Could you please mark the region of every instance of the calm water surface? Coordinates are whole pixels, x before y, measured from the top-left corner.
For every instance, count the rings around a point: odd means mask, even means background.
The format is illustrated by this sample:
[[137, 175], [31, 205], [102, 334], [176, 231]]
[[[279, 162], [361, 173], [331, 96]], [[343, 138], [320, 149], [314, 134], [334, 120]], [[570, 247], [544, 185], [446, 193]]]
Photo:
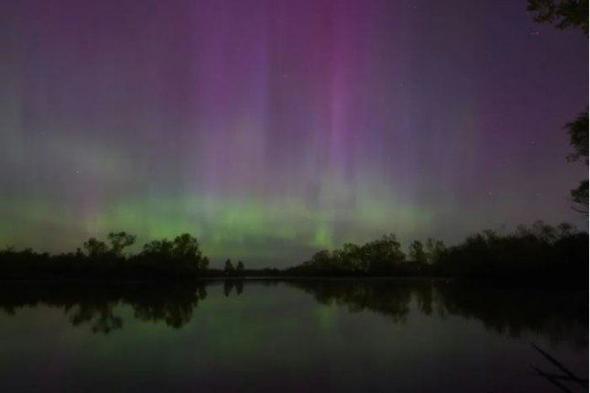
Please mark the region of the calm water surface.
[[[454, 284], [425, 281], [378, 280], [354, 281], [306, 281], [293, 282], [261, 281], [212, 282], [200, 285], [152, 286], [136, 284], [106, 287], [94, 285], [4, 285], [0, 291], [0, 392], [389, 392], [559, 392], [556, 388], [533, 372], [531, 365], [552, 373], [559, 371], [530, 345], [537, 344], [582, 377], [588, 377], [588, 312], [587, 293], [564, 291], [504, 290], [460, 287]], [[582, 391], [570, 384], [572, 391]]]

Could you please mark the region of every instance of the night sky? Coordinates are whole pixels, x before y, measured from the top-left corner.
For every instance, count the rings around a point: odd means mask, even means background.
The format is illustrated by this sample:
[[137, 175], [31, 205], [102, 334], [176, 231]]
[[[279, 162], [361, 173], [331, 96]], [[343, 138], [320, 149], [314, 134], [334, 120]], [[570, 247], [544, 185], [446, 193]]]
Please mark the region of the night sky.
[[214, 258], [242, 258], [250, 266], [286, 266], [300, 261], [321, 248], [339, 247], [344, 241], [363, 242], [394, 231], [403, 242], [434, 236], [452, 244], [471, 232], [488, 228], [508, 230], [540, 218], [552, 224], [567, 220], [584, 228], [587, 219], [572, 211], [568, 192], [585, 176], [586, 166], [565, 162], [570, 149], [564, 124], [586, 109], [588, 92], [588, 37], [579, 31], [563, 31], [533, 22], [525, 0], [486, 1], [302, 0], [100, 0], [3, 0], [0, 5], [0, 244], [54, 251], [75, 249], [88, 236], [103, 236], [111, 230], [125, 230], [138, 235], [138, 242], [189, 232], [198, 237], [206, 254]]

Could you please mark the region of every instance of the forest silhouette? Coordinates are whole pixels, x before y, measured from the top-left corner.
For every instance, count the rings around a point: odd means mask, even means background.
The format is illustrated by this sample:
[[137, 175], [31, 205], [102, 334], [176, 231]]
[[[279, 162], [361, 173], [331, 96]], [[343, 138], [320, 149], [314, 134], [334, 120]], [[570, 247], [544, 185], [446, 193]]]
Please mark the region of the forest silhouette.
[[149, 241], [136, 255], [124, 252], [135, 243], [135, 236], [123, 232], [109, 233], [107, 242], [92, 238], [85, 242], [82, 250], [54, 255], [39, 253], [29, 249], [18, 251], [8, 247], [0, 252], [0, 280], [34, 280], [187, 281], [210, 277], [366, 277], [437, 277], [486, 280], [521, 285], [551, 284], [572, 287], [588, 287], [588, 234], [568, 224], [560, 224], [557, 228], [539, 221], [530, 226], [519, 226], [514, 232], [502, 233], [488, 230], [469, 236], [461, 243], [448, 247], [440, 240], [429, 239], [424, 243], [418, 240], [411, 242], [407, 255], [394, 233], [361, 245], [346, 243], [340, 249], [318, 251], [309, 260], [290, 268], [247, 269], [241, 260], [235, 265], [229, 259], [225, 262], [223, 270], [210, 268], [208, 258], [202, 254], [198, 240], [189, 234], [183, 234], [171, 239]]
[[414, 276], [451, 277], [470, 279], [483, 279], [516, 284], [533, 284], [548, 283], [561, 284], [571, 287], [587, 287], [588, 277], [588, 234], [577, 230], [569, 224], [560, 224], [557, 228], [539, 221], [530, 226], [519, 226], [514, 232], [503, 234], [489, 230], [474, 234], [455, 246], [447, 247], [441, 241], [428, 239], [425, 246], [419, 241], [412, 242], [410, 246], [409, 259], [403, 252], [400, 244], [394, 235], [385, 236], [381, 239], [360, 246], [350, 243], [335, 251], [322, 250], [313, 255], [311, 259], [298, 266], [287, 270], [291, 275], [318, 276]]

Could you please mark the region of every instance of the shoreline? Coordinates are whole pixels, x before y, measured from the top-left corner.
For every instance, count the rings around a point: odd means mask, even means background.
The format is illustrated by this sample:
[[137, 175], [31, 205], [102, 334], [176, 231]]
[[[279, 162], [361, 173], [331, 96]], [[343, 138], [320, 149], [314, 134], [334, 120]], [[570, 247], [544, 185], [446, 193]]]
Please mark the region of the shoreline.
[[107, 288], [115, 286], [186, 286], [225, 282], [229, 281], [242, 282], [296, 282], [369, 283], [386, 282], [409, 283], [422, 283], [426, 282], [438, 285], [449, 285], [469, 287], [477, 286], [500, 289], [562, 290], [576, 291], [589, 289], [589, 283], [573, 285], [573, 282], [569, 281], [550, 279], [534, 280], [475, 278], [426, 276], [409, 276], [403, 277], [395, 276], [309, 276], [279, 275], [275, 276], [252, 275], [248, 276], [220, 276], [177, 278], [142, 279], [114, 278], [35, 278], [28, 279], [20, 278], [0, 278], [0, 283], [7, 286], [18, 285], [32, 286], [36, 285], [45, 286], [64, 285], [68, 286], [89, 285], [94, 288], [99, 287]]

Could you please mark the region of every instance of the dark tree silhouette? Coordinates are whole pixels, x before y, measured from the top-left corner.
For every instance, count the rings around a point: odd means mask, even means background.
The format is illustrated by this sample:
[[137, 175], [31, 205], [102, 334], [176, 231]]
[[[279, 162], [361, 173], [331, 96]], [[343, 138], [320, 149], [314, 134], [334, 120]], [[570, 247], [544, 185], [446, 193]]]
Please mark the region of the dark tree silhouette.
[[426, 242], [426, 251], [427, 261], [429, 264], [433, 264], [439, 261], [441, 257], [444, 253], [446, 249], [444, 242], [440, 240], [436, 240], [432, 238], [428, 238]]
[[161, 240], [154, 240], [145, 244], [143, 248], [142, 254], [147, 255], [151, 255], [163, 257], [168, 257], [172, 255], [173, 243], [166, 239]]
[[225, 274], [230, 275], [234, 274], [235, 270], [235, 269], [230, 259], [228, 259], [225, 261], [224, 270]]
[[200, 257], [201, 253], [199, 249], [199, 245], [197, 239], [193, 237], [189, 234], [185, 233], [176, 237], [173, 241], [173, 256], [180, 258], [191, 258]]
[[411, 260], [418, 263], [426, 263], [427, 261], [427, 255], [424, 249], [424, 247], [421, 241], [415, 240], [410, 244], [409, 251], [409, 256], [410, 260]]
[[[589, 141], [588, 132], [589, 128], [588, 117], [588, 112], [580, 114], [573, 122], [566, 124], [570, 138], [570, 143], [576, 151], [568, 156], [568, 161], [573, 162], [583, 160], [586, 165], [588, 165], [588, 149]], [[570, 192], [574, 205], [574, 210], [588, 215], [588, 179], [580, 182], [579, 186]]]
[[570, 191], [570, 194], [575, 205], [574, 205], [573, 209], [581, 213], [588, 215], [588, 208], [589, 196], [588, 192], [589, 180], [585, 180], [581, 182], [577, 188]]
[[390, 273], [396, 269], [401, 263], [405, 262], [405, 255], [401, 249], [401, 245], [394, 234], [387, 235], [384, 235], [381, 239], [367, 243], [362, 248], [365, 259], [365, 264], [369, 272], [377, 274], [385, 274]]
[[94, 258], [106, 255], [108, 251], [108, 247], [105, 242], [97, 240], [96, 238], [91, 238], [84, 242], [83, 246], [86, 251], [88, 256]]
[[126, 232], [120, 232], [114, 233], [112, 232], [107, 235], [109, 241], [111, 244], [111, 252], [117, 256], [121, 256], [124, 249], [134, 244], [136, 239], [134, 235], [127, 234]]
[[199, 272], [205, 271], [208, 267], [209, 260], [205, 257], [201, 253], [197, 239], [189, 234], [185, 233], [175, 237], [173, 241], [165, 239], [152, 241], [144, 245], [142, 252], [136, 257], [141, 264], [153, 267], [162, 265], [164, 263], [168, 266], [167, 270], [170, 274], [174, 270], [176, 271], [175, 275], [188, 274], [195, 274]]
[[570, 136], [570, 143], [576, 151], [568, 156], [568, 160], [575, 161], [582, 159], [588, 164], [588, 156], [589, 142], [588, 131], [589, 127], [588, 118], [588, 111], [579, 114], [576, 120], [567, 124], [566, 127]]
[[[588, 34], [588, 0], [529, 0], [527, 9], [535, 14], [534, 18], [536, 22], [554, 24], [558, 29], [575, 28], [580, 28], [584, 33]], [[574, 121], [567, 124], [566, 127], [570, 136], [570, 142], [576, 151], [567, 158], [571, 161], [576, 161], [584, 156], [588, 165], [588, 111], [577, 116]], [[574, 204], [573, 209], [584, 214], [588, 215], [588, 180], [583, 180], [577, 188], [570, 191], [570, 195]]]
[[193, 265], [196, 269], [202, 270], [206, 269], [208, 264], [208, 260], [202, 256], [197, 239], [189, 234], [185, 233], [175, 238], [173, 242], [173, 250], [172, 250], [174, 258], [182, 261], [187, 264]]
[[342, 248], [332, 251], [326, 250], [322, 250], [314, 254], [310, 260], [303, 263], [303, 264], [288, 271], [290, 273], [298, 274], [337, 275], [385, 275], [406, 274], [409, 265], [405, 263], [405, 255], [401, 249], [401, 245], [394, 234], [390, 234], [384, 236], [380, 239], [367, 243], [361, 246], [349, 243], [345, 244]]
[[487, 230], [470, 236], [464, 241], [447, 249], [442, 242], [431, 239], [427, 241], [426, 248], [417, 240], [410, 245], [409, 261], [405, 260], [395, 236], [390, 235], [378, 240], [359, 246], [347, 243], [343, 248], [332, 251], [323, 250], [314, 254], [311, 259], [285, 271], [288, 275], [301, 276], [436, 276], [496, 281], [514, 285], [546, 285], [580, 287], [588, 287], [588, 234], [578, 230], [571, 225], [564, 223], [556, 227], [537, 221], [531, 226], [519, 226], [514, 232], [503, 233]]
[[554, 24], [558, 29], [577, 28], [581, 28], [584, 32], [588, 33], [588, 0], [529, 0], [527, 9], [535, 14], [534, 18], [536, 22]]
[[576, 287], [588, 287], [588, 234], [577, 230], [567, 223], [556, 227], [551, 226], [537, 220], [531, 227], [519, 226], [513, 233], [501, 234], [489, 230], [469, 236], [465, 241], [448, 249], [434, 266], [435, 273], [444, 276], [473, 278], [511, 282], [519, 284], [530, 283], [551, 283]]
[[[513, 233], [501, 234], [490, 230], [475, 234], [455, 246], [446, 248], [442, 242], [430, 239], [424, 245], [417, 241], [410, 246], [410, 261], [407, 260], [395, 235], [391, 234], [359, 246], [351, 243], [333, 251], [323, 250], [314, 254], [311, 259], [298, 266], [282, 270], [274, 269], [248, 270], [249, 275], [276, 276], [436, 276], [498, 280], [515, 283], [556, 281], [558, 286], [566, 282], [574, 286], [588, 286], [588, 235], [565, 223], [555, 227], [537, 221], [530, 227], [520, 226]], [[203, 277], [225, 276], [233, 283], [246, 272], [244, 265], [240, 260], [235, 268], [228, 258], [223, 269], [208, 269], [208, 259], [201, 254], [197, 239], [188, 234], [179, 235], [173, 240], [154, 240], [144, 245], [142, 251], [135, 255], [123, 255], [122, 250], [135, 237], [122, 233], [108, 236], [113, 246], [109, 248], [105, 242], [92, 238], [84, 243], [85, 254], [79, 251], [54, 255], [26, 249], [19, 252], [10, 247], [0, 251], [0, 280], [124, 280], [143, 281], [193, 280]]]

